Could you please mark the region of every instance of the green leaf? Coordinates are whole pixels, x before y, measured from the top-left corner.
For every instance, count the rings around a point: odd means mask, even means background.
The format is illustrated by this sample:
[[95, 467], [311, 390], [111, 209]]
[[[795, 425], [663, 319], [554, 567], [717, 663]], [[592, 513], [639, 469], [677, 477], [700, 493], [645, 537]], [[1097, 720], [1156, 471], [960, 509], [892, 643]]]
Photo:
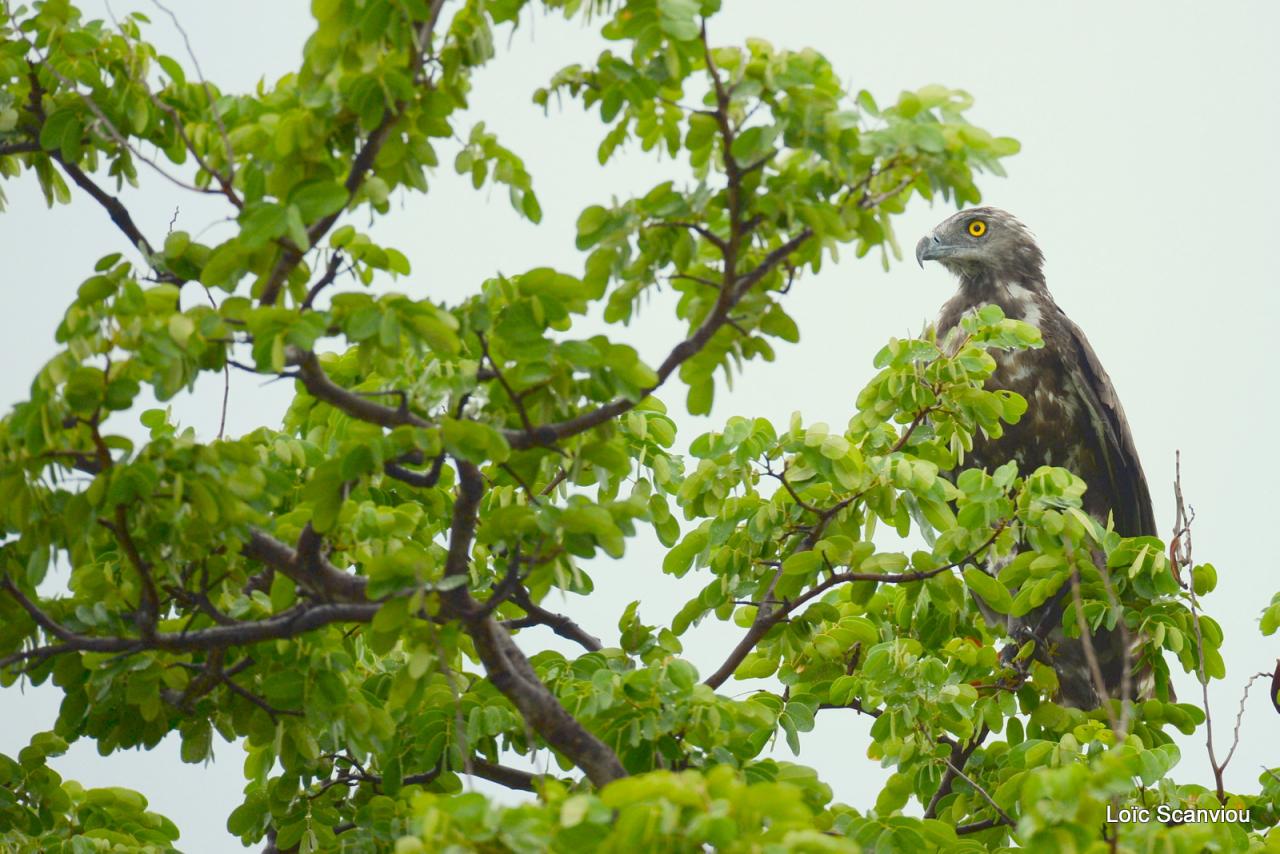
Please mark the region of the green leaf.
[[698, 0], [657, 0], [659, 25], [663, 32], [677, 41], [686, 41], [698, 38], [700, 31], [698, 17], [701, 11]]
[[791, 555], [783, 561], [781, 569], [784, 575], [807, 575], [817, 571], [823, 564], [822, 556], [815, 551], [810, 550]]
[[862, 572], [889, 574], [900, 573], [907, 567], [909, 562], [906, 555], [899, 553], [877, 553], [871, 555], [863, 561], [860, 568]]
[[254, 250], [264, 245], [269, 241], [282, 237], [288, 228], [288, 214], [285, 206], [271, 202], [256, 202], [247, 205], [240, 217], [241, 229], [239, 242], [245, 249]]
[[65, 161], [74, 164], [79, 160], [82, 147], [83, 127], [78, 110], [69, 107], [58, 109], [49, 114], [40, 129], [39, 139], [41, 147], [46, 150], [58, 152]]
[[966, 584], [985, 601], [990, 608], [998, 613], [1009, 614], [1013, 604], [1012, 596], [1001, 582], [979, 568], [970, 566], [965, 569], [963, 574]]
[[510, 447], [504, 437], [492, 427], [482, 422], [445, 418], [441, 421], [443, 445], [451, 453], [477, 464], [490, 461], [497, 462], [504, 462], [510, 456]]
[[215, 248], [205, 263], [200, 275], [200, 282], [209, 287], [221, 288], [229, 291], [234, 289], [234, 284], [243, 273], [245, 249], [239, 239], [231, 239]]
[[170, 316], [168, 323], [168, 331], [173, 340], [181, 346], [185, 346], [188, 340], [195, 331], [195, 323], [191, 318], [183, 314], [175, 314]]
[[349, 196], [345, 187], [340, 184], [328, 181], [314, 181], [299, 185], [289, 197], [289, 202], [297, 207], [303, 221], [310, 223], [342, 210], [346, 206]]

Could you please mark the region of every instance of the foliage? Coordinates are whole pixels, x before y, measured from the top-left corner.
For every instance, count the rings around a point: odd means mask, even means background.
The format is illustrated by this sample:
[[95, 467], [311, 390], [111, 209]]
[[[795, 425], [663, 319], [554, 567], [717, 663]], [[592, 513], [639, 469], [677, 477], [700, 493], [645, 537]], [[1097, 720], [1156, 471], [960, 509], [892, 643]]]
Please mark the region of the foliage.
[[[1016, 843], [1036, 850], [1274, 848], [1280, 789], [1271, 771], [1252, 796], [1174, 783], [1172, 729], [1193, 732], [1205, 712], [1170, 698], [1164, 650], [1203, 678], [1223, 678], [1220, 626], [1198, 612], [1158, 539], [1124, 539], [1080, 511], [1084, 483], [1066, 470], [962, 470], [975, 434], [997, 435], [1027, 408], [1017, 395], [984, 387], [996, 351], [1040, 346], [1037, 330], [988, 307], [952, 336], [890, 341], [846, 428], [735, 417], [681, 448], [658, 389], [679, 378], [690, 414], [705, 414], [731, 374], [800, 336], [783, 297], [842, 247], [897, 256], [892, 220], [912, 197], [976, 202], [975, 170], [993, 171], [1018, 145], [967, 123], [968, 94], [932, 85], [886, 104], [846, 88], [826, 58], [757, 41], [717, 47], [706, 34], [719, 0], [543, 1], [543, 8], [591, 18], [617, 47], [562, 71], [533, 97], [542, 106], [577, 100], [604, 124], [601, 164], [629, 144], [666, 155], [678, 176], [632, 198], [585, 208], [576, 224], [582, 272], [537, 268], [488, 280], [458, 305], [396, 293], [393, 281], [413, 274], [406, 256], [359, 226], [388, 212], [393, 195], [428, 193], [428, 176], [447, 160], [476, 186], [505, 184], [514, 210], [536, 223], [542, 211], [523, 161], [482, 124], [460, 126], [473, 71], [495, 57], [494, 38], [534, 5], [524, 0], [314, 0], [315, 29], [298, 72], [249, 94], [228, 94], [144, 41], [145, 16], [87, 22], [66, 0], [47, 0], [0, 17], [0, 175], [34, 174], [49, 202], [94, 201], [127, 241], [81, 284], [56, 333], [60, 348], [0, 426], [0, 684], [54, 682], [65, 694], [57, 722], [14, 761], [0, 756], [0, 843], [50, 850], [168, 849], [177, 830], [127, 790], [81, 790], [44, 764], [74, 739], [92, 738], [103, 755], [180, 735], [184, 762], [206, 762], [219, 739], [244, 746], [247, 789], [227, 826], [247, 844], [267, 838], [278, 850], [688, 850], [994, 850]], [[1028, 648], [1000, 657], [1002, 628], [987, 625], [969, 593], [1014, 616], [1071, 590], [1064, 628], [1126, 625], [1158, 679], [1157, 697], [1135, 708], [1067, 709], [1053, 702], [1057, 676]], [[669, 550], [661, 568], [698, 591], [667, 625], [643, 623], [637, 602], [621, 616], [613, 645], [541, 605], [553, 589], [583, 594], [646, 526]], [[205, 442], [160, 409], [137, 410], [144, 386], [162, 403], [191, 389], [199, 375], [234, 370], [294, 378], [297, 393], [280, 427]], [[875, 716], [868, 757], [895, 771], [873, 805], [843, 806], [809, 768], [761, 756], [779, 736], [797, 754], [818, 713]], [[213, 246], [184, 230], [149, 238], [103, 182], [138, 185], [155, 171], [226, 204], [237, 227]], [[627, 325], [656, 288], [671, 289], [688, 334], [654, 367], [616, 335], [574, 333], [592, 317]], [[1104, 825], [1107, 807], [1137, 802], [1249, 808], [1240, 824]], [[743, 639], [705, 679], [682, 655], [681, 635], [707, 618], [736, 622]], [[541, 624], [582, 646], [583, 655], [521, 651], [512, 634]], [[460, 790], [466, 773], [537, 795], [512, 808]], [[877, 545], [876, 528], [925, 533], [929, 547], [908, 553]], [[559, 770], [537, 775], [502, 763], [548, 750]], [[1209, 565], [1189, 567], [1195, 595], [1208, 594], [1217, 575]], [[740, 700], [716, 692], [726, 681], [766, 679]], [[55, 564], [71, 566], [66, 590], [49, 590]], [[980, 568], [1027, 545], [993, 577]], [[123, 435], [136, 416], [146, 441]]]

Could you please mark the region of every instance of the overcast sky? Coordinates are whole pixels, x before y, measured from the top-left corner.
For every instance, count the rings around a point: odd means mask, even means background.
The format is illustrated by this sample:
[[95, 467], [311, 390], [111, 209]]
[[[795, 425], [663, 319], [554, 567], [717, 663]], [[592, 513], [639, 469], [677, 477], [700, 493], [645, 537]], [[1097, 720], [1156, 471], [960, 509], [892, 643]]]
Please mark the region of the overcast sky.
[[[1217, 566], [1221, 583], [1206, 607], [1226, 628], [1227, 679], [1210, 690], [1220, 741], [1227, 740], [1244, 681], [1280, 658], [1280, 637], [1262, 638], [1256, 629], [1260, 610], [1280, 585], [1268, 536], [1276, 528], [1268, 465], [1277, 414], [1273, 332], [1279, 313], [1276, 219], [1280, 7], [1265, 0], [1036, 3], [1002, 0], [977, 3], [728, 0], [709, 30], [719, 44], [762, 35], [780, 46], [822, 50], [848, 85], [891, 101], [901, 89], [939, 83], [968, 90], [978, 99], [969, 119], [995, 133], [1020, 139], [1023, 153], [1007, 161], [1009, 177], [981, 179], [986, 202], [1015, 212], [1038, 235], [1053, 296], [1087, 333], [1123, 400], [1166, 536], [1171, 527], [1174, 451], [1182, 450], [1184, 491], [1196, 511], [1195, 556]], [[593, 60], [603, 43], [579, 23], [526, 13], [516, 34], [498, 36], [499, 58], [477, 76], [470, 117], [482, 120], [526, 160], [546, 216], [540, 227], [518, 220], [502, 191], [477, 193], [445, 169], [434, 179], [430, 196], [406, 200], [376, 234], [409, 255], [415, 274], [394, 287], [419, 296], [456, 300], [493, 274], [544, 265], [581, 270], [572, 235], [577, 213], [586, 205], [638, 193], [672, 173], [672, 166], [633, 151], [605, 169], [596, 165], [599, 122], [571, 108], [544, 116], [529, 95], [562, 65]], [[711, 418], [679, 418], [682, 444], [733, 415], [766, 416], [784, 424], [792, 411], [842, 426], [885, 338], [917, 332], [954, 288], [945, 270], [902, 261], [883, 273], [874, 257], [858, 261], [850, 253], [794, 288], [786, 301], [803, 334], [799, 345], [779, 345], [775, 364], [753, 364], [731, 393], [720, 393]], [[24, 399], [34, 371], [56, 352], [53, 329], [97, 257], [126, 247], [102, 210], [79, 194], [73, 206], [47, 211], [32, 178], [5, 183], [9, 206], [0, 222], [4, 309], [0, 314], [6, 369], [0, 376], [0, 406]], [[242, 798], [241, 749], [219, 742], [210, 768], [181, 764], [175, 737], [149, 753], [130, 751], [104, 758], [86, 741], [52, 764], [62, 774], [86, 784], [135, 787], [184, 830], [179, 846], [194, 853], [228, 850], [224, 819]], [[205, 73], [227, 91], [244, 91], [296, 68], [310, 24], [306, 2], [227, 0], [219, 3], [174, 2]], [[703, 582], [662, 577], [657, 544], [644, 539], [622, 559], [592, 565], [601, 600], [583, 619], [589, 630], [616, 644], [616, 615], [642, 589], [644, 619], [663, 624]], [[815, 766], [842, 802], [869, 807], [885, 772], [865, 758], [869, 726], [850, 712], [823, 712], [798, 761]], [[161, 236], [177, 210], [177, 227], [215, 237], [225, 211], [189, 198], [144, 170], [145, 192], [123, 196], [145, 233]], [[1280, 765], [1274, 715], [1260, 686], [1248, 701], [1241, 749], [1227, 775], [1227, 787], [1256, 792], [1260, 765]], [[0, 691], [0, 752], [15, 754], [33, 733], [51, 726], [61, 693], [31, 688]], [[236, 376], [231, 396], [228, 433], [279, 423], [290, 389]], [[658, 304], [622, 333], [655, 365], [681, 331]], [[216, 433], [221, 379], [214, 376], [173, 407], [206, 438]], [[739, 634], [733, 627], [704, 626], [689, 637], [686, 652], [704, 674], [714, 669]], [[952, 211], [917, 203], [897, 223], [904, 248]], [[1181, 740], [1181, 782], [1211, 783], [1201, 734]], [[149, 3], [116, 2], [114, 12], [144, 8], [157, 23], [148, 32], [164, 53], [185, 57], [179, 35]], [[559, 640], [530, 632], [519, 637], [528, 653]], [[1183, 675], [1175, 681], [1184, 702], [1199, 698], [1195, 680]], [[663, 396], [678, 411], [685, 391], [672, 387]], [[105, 5], [85, 0], [87, 15], [106, 15]]]

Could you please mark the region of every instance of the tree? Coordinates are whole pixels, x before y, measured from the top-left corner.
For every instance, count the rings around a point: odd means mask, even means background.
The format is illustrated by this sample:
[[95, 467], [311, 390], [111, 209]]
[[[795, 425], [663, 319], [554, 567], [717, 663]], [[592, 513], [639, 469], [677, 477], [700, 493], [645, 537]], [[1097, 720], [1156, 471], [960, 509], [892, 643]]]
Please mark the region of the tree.
[[[1202, 680], [1222, 676], [1221, 627], [1197, 608], [1216, 573], [1190, 560], [1188, 540], [1123, 539], [1079, 510], [1084, 483], [1065, 470], [961, 470], [976, 431], [997, 434], [1026, 409], [1018, 396], [985, 387], [994, 349], [1038, 346], [1036, 329], [986, 308], [945, 343], [931, 333], [888, 343], [846, 429], [735, 417], [679, 452], [664, 399], [683, 383], [689, 412], [708, 413], [719, 383], [799, 335], [784, 296], [842, 246], [897, 256], [892, 220], [913, 197], [977, 202], [975, 176], [1018, 148], [966, 122], [968, 94], [932, 86], [885, 104], [846, 89], [823, 56], [754, 42], [725, 48], [707, 38], [717, 0], [545, 1], [544, 7], [595, 19], [619, 49], [560, 72], [534, 100], [577, 99], [601, 115], [601, 162], [628, 142], [669, 155], [680, 175], [635, 198], [585, 209], [577, 222], [582, 273], [540, 268], [488, 280], [456, 306], [396, 293], [394, 279], [412, 276], [405, 256], [357, 226], [387, 213], [393, 194], [423, 193], [442, 155], [477, 186], [504, 184], [517, 211], [537, 222], [542, 212], [522, 160], [482, 126], [458, 127], [472, 72], [494, 57], [494, 32], [515, 23], [522, 0], [316, 0], [316, 27], [298, 72], [255, 94], [231, 95], [145, 42], [140, 14], [109, 26], [52, 1], [4, 10], [0, 66], [0, 171], [12, 179], [33, 171], [49, 202], [96, 203], [126, 241], [83, 281], [57, 332], [62, 348], [0, 425], [0, 682], [54, 682], [66, 695], [56, 724], [0, 766], [0, 842], [40, 850], [170, 849], [178, 830], [133, 792], [65, 783], [47, 763], [76, 738], [92, 738], [104, 754], [181, 734], [184, 761], [205, 762], [219, 737], [246, 746], [246, 800], [227, 819], [232, 833], [278, 850], [434, 850], [452, 845], [501, 850], [829, 849], [984, 850], [1004, 847], [1234, 849], [1274, 846], [1280, 777], [1268, 770], [1253, 796], [1210, 787], [1174, 783], [1171, 728], [1192, 732], [1206, 711], [1170, 698], [1164, 649]], [[967, 591], [1001, 611], [1021, 614], [1068, 589], [1067, 630], [1125, 625], [1160, 676], [1158, 699], [1082, 712], [1052, 703], [1056, 677], [1022, 648], [1006, 661]], [[661, 571], [688, 579], [696, 594], [667, 625], [646, 625], [634, 604], [621, 615], [616, 646], [544, 606], [551, 590], [591, 594], [591, 557], [623, 558], [629, 538], [648, 525], [668, 549]], [[297, 392], [281, 427], [203, 443], [159, 409], [136, 412], [144, 385], [165, 402], [209, 372], [291, 377]], [[761, 756], [779, 734], [796, 753], [815, 716], [845, 710], [876, 717], [869, 756], [896, 770], [874, 805], [847, 807], [806, 767]], [[239, 228], [217, 246], [182, 231], [147, 236], [111, 189], [146, 177], [219, 198]], [[657, 287], [673, 289], [687, 332], [654, 367], [617, 335], [574, 336], [590, 313], [618, 328]], [[1248, 808], [1248, 820], [1217, 824], [1104, 824], [1106, 809], [1133, 804]], [[706, 619], [736, 621], [743, 637], [709, 676], [681, 658], [681, 634]], [[460, 790], [463, 774], [536, 794], [514, 808]], [[583, 648], [575, 658], [518, 643], [519, 630], [542, 625]], [[877, 548], [876, 525], [924, 533], [930, 546], [910, 554]], [[1032, 545], [993, 579], [977, 567], [1019, 539]], [[67, 591], [38, 591], [55, 558], [72, 566]], [[716, 693], [728, 680], [770, 678], [742, 700]], [[557, 769], [533, 774], [514, 763], [549, 750]], [[136, 413], [150, 438], [134, 444], [118, 426]], [[1263, 619], [1275, 631], [1280, 602]]]

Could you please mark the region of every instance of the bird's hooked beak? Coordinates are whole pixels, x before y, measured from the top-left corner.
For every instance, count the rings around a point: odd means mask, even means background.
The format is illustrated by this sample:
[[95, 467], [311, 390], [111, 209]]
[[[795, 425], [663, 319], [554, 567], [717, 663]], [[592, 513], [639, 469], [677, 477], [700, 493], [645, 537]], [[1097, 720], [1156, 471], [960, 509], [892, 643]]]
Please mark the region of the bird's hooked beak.
[[934, 231], [920, 239], [916, 246], [915, 255], [921, 269], [925, 260], [935, 260], [943, 257], [949, 247], [943, 243]]

